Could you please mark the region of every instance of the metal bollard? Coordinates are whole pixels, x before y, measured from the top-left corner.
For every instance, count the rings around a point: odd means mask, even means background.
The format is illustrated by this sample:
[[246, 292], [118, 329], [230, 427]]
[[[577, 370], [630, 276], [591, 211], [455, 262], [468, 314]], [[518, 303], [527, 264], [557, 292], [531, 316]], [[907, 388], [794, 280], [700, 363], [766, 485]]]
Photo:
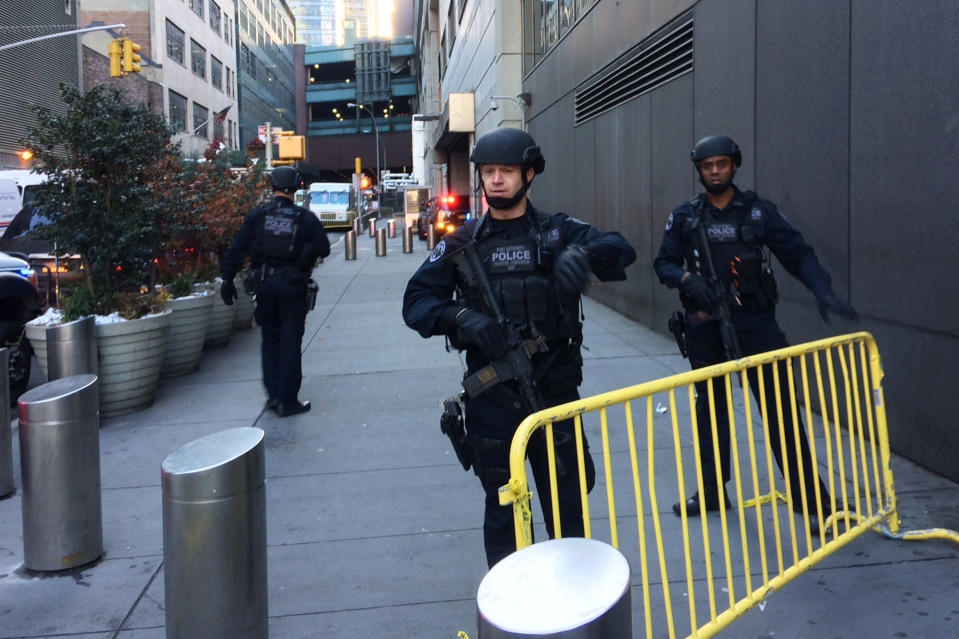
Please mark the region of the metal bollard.
[[51, 380], [83, 374], [98, 374], [97, 354], [97, 336], [95, 319], [92, 315], [74, 321], [46, 327], [46, 336], [48, 372], [47, 379]]
[[374, 217], [369, 219], [369, 236], [371, 237], [375, 237], [376, 229], [376, 218]]
[[387, 252], [387, 230], [382, 228], [377, 230], [375, 242], [375, 255], [379, 257], [382, 256], [386, 256]]
[[0, 499], [14, 492], [12, 437], [10, 414], [9, 364], [8, 360], [9, 352], [7, 348], [0, 348]]
[[356, 217], [358, 218], [354, 218], [353, 225], [353, 229], [354, 235], [358, 237], [362, 231], [362, 223], [360, 217]]
[[345, 238], [345, 260], [357, 260], [357, 248], [356, 241], [357, 235], [354, 230], [346, 231]]
[[90, 373], [58, 379], [44, 384], [21, 395], [18, 402], [20, 451], [22, 482], [22, 505], [24, 564], [29, 569], [41, 571], [63, 570], [92, 562], [103, 554], [102, 516], [100, 482], [98, 377]]
[[242, 639], [268, 639], [267, 557], [264, 431], [258, 428], [243, 427], [226, 430], [193, 440], [167, 456], [160, 467], [162, 488], [166, 626], [166, 639], [196, 639], [212, 637], [228, 637]]
[[413, 253], [413, 239], [414, 231], [413, 227], [405, 227], [403, 235], [403, 253]]
[[395, 220], [390, 220], [387, 225], [388, 231], [388, 238], [395, 238], [396, 234], [396, 224]]
[[427, 250], [432, 251], [435, 247], [437, 243], [437, 234], [434, 225], [430, 224], [428, 228], [427, 241]]
[[630, 567], [625, 557], [610, 545], [594, 540], [579, 538], [562, 538], [535, 544], [508, 556], [494, 566], [482, 580], [477, 593], [478, 636], [487, 639], [528, 639], [534, 637], [548, 637], [552, 639], [629, 639], [632, 635], [630, 583]]

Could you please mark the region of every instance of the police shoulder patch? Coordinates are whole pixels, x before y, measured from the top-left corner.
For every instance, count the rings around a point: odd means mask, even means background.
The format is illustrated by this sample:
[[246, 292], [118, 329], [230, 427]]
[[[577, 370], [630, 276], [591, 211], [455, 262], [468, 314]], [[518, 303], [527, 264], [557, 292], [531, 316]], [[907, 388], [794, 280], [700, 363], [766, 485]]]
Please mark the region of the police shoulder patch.
[[434, 262], [440, 259], [445, 255], [446, 249], [446, 240], [441, 240], [435, 247], [429, 257], [429, 262]]
[[560, 232], [558, 227], [553, 227], [555, 228], [550, 229], [547, 235], [547, 241], [551, 243], [559, 241], [560, 237]]
[[758, 207], [752, 207], [750, 214], [751, 220], [755, 221], [759, 221], [763, 219], [763, 214], [762, 210]]
[[674, 221], [674, 216], [672, 212], [671, 212], [668, 217], [667, 222], [666, 220], [665, 230], [667, 231], [671, 229]]

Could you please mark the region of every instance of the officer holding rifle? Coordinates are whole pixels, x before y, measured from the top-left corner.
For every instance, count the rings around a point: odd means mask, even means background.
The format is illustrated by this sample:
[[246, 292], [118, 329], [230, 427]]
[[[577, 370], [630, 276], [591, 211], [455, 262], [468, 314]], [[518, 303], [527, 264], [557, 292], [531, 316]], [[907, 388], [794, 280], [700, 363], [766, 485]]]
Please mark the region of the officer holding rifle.
[[[732, 183], [742, 159], [740, 148], [729, 137], [716, 135], [699, 140], [690, 154], [705, 192], [671, 211], [654, 268], [662, 284], [679, 290], [685, 314], [676, 313], [669, 324], [693, 369], [788, 346], [774, 315], [778, 294], [770, 262], [770, 250], [787, 271], [814, 293], [822, 319], [827, 320], [830, 312], [855, 320], [856, 311], [833, 293], [830, 277], [800, 233], [788, 223], [775, 204], [749, 191], [743, 192]], [[720, 498], [729, 506], [724, 485], [717, 487], [706, 382], [696, 384], [698, 434], [705, 495], [694, 494], [685, 501], [686, 514], [692, 516], [719, 509]], [[730, 480], [729, 430], [724, 386], [714, 380], [715, 414], [723, 482]], [[814, 493], [818, 472], [813, 468], [804, 427], [799, 423], [800, 456], [804, 473], [811, 529], [818, 532]], [[772, 368], [764, 368], [765, 396], [770, 422], [765, 431], [779, 466], [783, 470]], [[791, 410], [783, 406], [783, 425], [787, 440], [785, 445], [794, 509], [802, 510]], [[785, 363], [779, 363], [780, 396], [788, 403], [789, 391]], [[824, 517], [829, 515], [829, 494], [820, 480]], [[753, 372], [748, 380], [754, 396], [759, 400], [758, 376]], [[672, 509], [679, 516], [683, 506], [677, 502]]]
[[[532, 137], [519, 129], [499, 128], [479, 138], [471, 156], [489, 208], [486, 213], [445, 236], [408, 282], [403, 305], [404, 322], [423, 336], [444, 335], [455, 348], [466, 351], [465, 393], [458, 399], [465, 403], [465, 433], [459, 420], [458, 401], [447, 401], [442, 422], [465, 469], [472, 465], [485, 491], [484, 543], [489, 567], [516, 549], [511, 507], [499, 505], [498, 489], [509, 480], [509, 446], [516, 428], [527, 415], [540, 409], [577, 399], [582, 376], [580, 297], [593, 273], [601, 280], [625, 280], [625, 268], [635, 260], [635, 252], [619, 232], [604, 233], [565, 214], [540, 212], [528, 201], [527, 192], [535, 175], [542, 172], [546, 162]], [[562, 536], [584, 535], [575, 441], [571, 420], [554, 425]], [[528, 453], [549, 536], [554, 537], [545, 436], [541, 428], [529, 443]], [[584, 439], [587, 491], [593, 487], [596, 473]]]

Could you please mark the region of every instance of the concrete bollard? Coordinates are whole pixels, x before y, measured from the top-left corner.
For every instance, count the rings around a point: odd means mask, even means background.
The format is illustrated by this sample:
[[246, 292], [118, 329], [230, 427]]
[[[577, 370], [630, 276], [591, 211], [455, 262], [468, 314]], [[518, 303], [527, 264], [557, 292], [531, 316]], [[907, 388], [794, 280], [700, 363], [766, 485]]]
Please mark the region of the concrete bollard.
[[433, 224], [430, 224], [428, 228], [427, 241], [427, 250], [432, 251], [435, 247], [437, 243], [437, 233], [435, 228]]
[[396, 234], [396, 220], [390, 220], [387, 225], [388, 231], [388, 238], [395, 238]]
[[382, 228], [377, 230], [375, 244], [375, 252], [376, 256], [386, 256], [387, 252], [387, 230]]
[[8, 360], [9, 352], [7, 348], [0, 348], [0, 499], [14, 492], [12, 437], [10, 414], [9, 364]]
[[103, 554], [102, 517], [100, 482], [98, 377], [90, 373], [58, 379], [44, 384], [22, 394], [18, 402], [20, 451], [22, 482], [22, 509], [25, 568], [41, 571], [63, 570], [92, 562]]
[[213, 637], [227, 637], [241, 639], [268, 639], [268, 607], [264, 431], [258, 428], [243, 427], [226, 430], [193, 440], [167, 456], [160, 467], [162, 488], [166, 627], [166, 639], [197, 639]]
[[46, 327], [46, 335], [48, 380], [52, 380], [82, 374], [98, 374], [97, 332], [94, 316], [91, 315], [74, 321]]
[[357, 235], [354, 229], [346, 232], [344, 241], [345, 247], [344, 255], [346, 260], [357, 260]]
[[478, 636], [483, 639], [529, 639], [535, 637], [548, 637], [552, 639], [628, 639], [632, 637], [630, 582], [630, 568], [626, 558], [612, 546], [595, 540], [579, 538], [563, 538], [535, 544], [508, 556], [495, 565], [482, 580], [477, 593]]
[[374, 217], [369, 219], [369, 236], [371, 237], [375, 237], [376, 229], [376, 218]]
[[413, 245], [414, 231], [413, 227], [405, 227], [403, 234], [403, 253], [413, 253]]

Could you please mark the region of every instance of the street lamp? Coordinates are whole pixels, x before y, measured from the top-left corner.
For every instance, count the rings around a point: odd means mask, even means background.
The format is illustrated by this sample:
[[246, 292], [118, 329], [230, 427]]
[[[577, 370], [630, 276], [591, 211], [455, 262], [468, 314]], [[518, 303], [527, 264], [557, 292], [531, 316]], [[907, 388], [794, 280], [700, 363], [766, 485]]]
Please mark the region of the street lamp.
[[376, 148], [377, 188], [380, 188], [380, 165], [379, 142], [379, 135], [376, 120], [372, 113], [365, 105], [352, 102], [348, 102], [346, 107], [365, 110], [371, 118], [373, 126], [373, 130], [375, 135]]

